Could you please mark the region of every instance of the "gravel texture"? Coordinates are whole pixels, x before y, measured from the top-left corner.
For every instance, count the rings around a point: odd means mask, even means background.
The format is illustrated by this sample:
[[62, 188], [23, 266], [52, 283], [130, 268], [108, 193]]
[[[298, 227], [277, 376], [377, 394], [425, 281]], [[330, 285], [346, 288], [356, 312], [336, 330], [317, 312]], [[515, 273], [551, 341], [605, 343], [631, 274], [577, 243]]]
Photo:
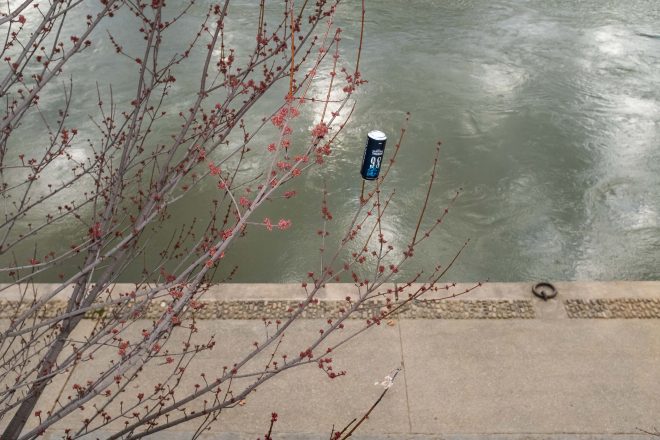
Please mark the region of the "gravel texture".
[[[533, 300], [417, 300], [400, 308], [391, 317], [404, 319], [537, 319]], [[610, 299], [568, 299], [563, 301], [563, 308], [568, 318], [577, 319], [660, 319], [660, 298], [614, 298]], [[285, 319], [300, 306], [300, 302], [283, 300], [202, 301], [202, 306], [194, 311], [196, 319]], [[301, 315], [302, 319], [320, 319], [335, 318], [350, 304], [344, 301], [318, 301], [308, 305]], [[370, 319], [387, 310], [388, 304], [384, 301], [368, 301], [350, 317], [354, 319]], [[9, 319], [28, 310], [28, 305], [14, 301], [0, 300], [0, 319]], [[65, 312], [66, 305], [65, 301], [51, 301], [39, 310], [39, 318], [52, 318]], [[167, 306], [166, 302], [156, 301], [140, 312], [139, 318], [158, 319]], [[120, 311], [116, 306], [88, 312], [85, 317], [89, 319], [100, 315]], [[194, 313], [189, 309], [186, 314]]]
[[565, 300], [564, 305], [569, 318], [578, 319], [655, 319], [660, 318], [660, 298], [617, 298], [615, 299], [592, 299], [588, 300], [576, 299]]
[[[392, 316], [404, 319], [534, 319], [535, 315], [532, 300], [418, 300], [401, 308]], [[244, 301], [200, 301], [203, 306], [194, 312], [196, 319], [285, 319], [299, 307], [301, 303], [294, 301], [284, 301], [246, 300]], [[300, 316], [304, 319], [317, 319], [336, 318], [342, 311], [351, 305], [344, 301], [318, 301], [307, 306]], [[389, 309], [386, 301], [369, 301], [350, 316], [355, 319], [369, 319]], [[20, 305], [16, 302], [0, 300], [0, 319], [11, 319], [17, 311], [22, 314], [28, 309], [28, 305]], [[44, 318], [52, 318], [64, 312], [66, 305], [65, 301], [50, 301], [40, 310], [39, 317]], [[149, 306], [139, 318], [158, 319], [167, 306], [166, 302], [156, 301]], [[116, 308], [107, 308], [100, 310], [88, 312], [85, 318], [92, 318], [119, 310]]]

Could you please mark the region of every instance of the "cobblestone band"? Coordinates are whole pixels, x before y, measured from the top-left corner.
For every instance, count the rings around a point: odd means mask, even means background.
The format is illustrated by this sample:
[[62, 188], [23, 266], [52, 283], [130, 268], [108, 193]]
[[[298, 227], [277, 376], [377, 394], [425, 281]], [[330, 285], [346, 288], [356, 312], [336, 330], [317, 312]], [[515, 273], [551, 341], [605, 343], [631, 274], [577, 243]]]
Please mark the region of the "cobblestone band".
[[[396, 313], [396, 317], [404, 319], [534, 319], [535, 315], [532, 300], [421, 300], [404, 306]], [[246, 300], [244, 301], [200, 301], [204, 306], [194, 312], [198, 319], [285, 319], [299, 306], [299, 302], [279, 300], [272, 301], [258, 300]], [[300, 316], [304, 319], [320, 319], [335, 318], [341, 313], [341, 309], [347, 307], [347, 303], [340, 301], [320, 301], [307, 306]], [[380, 314], [381, 310], [387, 310], [385, 301], [368, 301], [350, 317], [356, 319], [368, 319]], [[17, 314], [21, 314], [28, 309], [28, 305], [20, 305], [16, 302], [0, 300], [0, 319], [10, 319]], [[51, 318], [63, 313], [66, 306], [65, 301], [49, 301], [39, 312], [39, 318]], [[158, 319], [166, 307], [166, 303], [151, 303], [140, 317], [146, 319]], [[98, 317], [100, 314], [111, 313], [113, 309], [106, 309], [88, 312], [85, 317], [90, 318]]]
[[614, 299], [592, 299], [588, 300], [576, 299], [565, 300], [564, 305], [569, 318], [578, 319], [655, 319], [660, 318], [660, 299], [656, 298], [618, 298]]
[[[393, 317], [404, 319], [535, 319], [534, 300], [420, 300], [402, 307]], [[660, 319], [660, 298], [615, 298], [611, 299], [570, 299], [562, 301], [567, 318], [576, 319]], [[197, 319], [237, 319], [244, 320], [268, 318], [273, 319], [285, 319], [300, 306], [297, 301], [277, 300], [257, 300], [229, 301], [213, 300], [201, 302], [204, 306], [194, 312]], [[338, 317], [341, 309], [347, 307], [347, 303], [342, 301], [320, 301], [307, 306], [300, 316], [304, 319], [324, 319]], [[26, 311], [29, 306], [15, 301], [0, 300], [0, 319], [9, 319]], [[367, 301], [359, 311], [350, 316], [355, 319], [368, 319], [378, 315], [387, 304], [382, 301]], [[39, 310], [39, 318], [50, 318], [63, 314], [66, 307], [65, 301], [51, 301]], [[158, 319], [167, 306], [165, 302], [156, 302], [149, 305], [139, 318], [148, 319]], [[84, 316], [89, 319], [97, 317], [101, 314], [112, 313], [114, 308], [107, 308], [89, 312]]]
[[462, 300], [456, 301], [434, 300], [423, 300], [415, 303], [406, 312], [402, 313], [402, 318], [423, 319], [535, 319], [535, 313], [532, 300]]

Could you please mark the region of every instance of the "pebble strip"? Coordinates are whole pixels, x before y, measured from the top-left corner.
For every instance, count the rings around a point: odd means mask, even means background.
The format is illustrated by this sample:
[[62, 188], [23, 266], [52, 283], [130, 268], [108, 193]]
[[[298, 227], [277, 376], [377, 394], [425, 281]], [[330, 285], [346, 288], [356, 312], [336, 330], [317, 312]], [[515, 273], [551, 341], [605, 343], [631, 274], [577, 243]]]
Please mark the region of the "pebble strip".
[[535, 319], [535, 313], [532, 300], [461, 300], [457, 301], [435, 300], [420, 300], [411, 305], [410, 309], [402, 314], [401, 318], [420, 319]]
[[[418, 300], [403, 307], [393, 316], [402, 319], [532, 319], [536, 317], [532, 300]], [[660, 298], [617, 298], [615, 299], [569, 299], [563, 301], [564, 309], [570, 319], [660, 319]], [[300, 306], [297, 301], [271, 300], [225, 301], [200, 301], [204, 306], [194, 312], [197, 319], [285, 319]], [[318, 301], [307, 306], [300, 316], [304, 319], [321, 319], [336, 318], [340, 313], [340, 308], [346, 308], [348, 304], [342, 301]], [[385, 301], [368, 301], [350, 317], [356, 319], [370, 319], [387, 309]], [[28, 305], [20, 305], [15, 301], [0, 300], [0, 319], [9, 319], [27, 310]], [[52, 318], [64, 312], [67, 304], [63, 301], [49, 301], [40, 311], [39, 318]], [[144, 319], [158, 319], [167, 305], [163, 301], [151, 304], [140, 317]], [[88, 312], [85, 317], [89, 319], [97, 317], [101, 314], [110, 313], [113, 309], [107, 308], [100, 311]]]
[[655, 319], [660, 318], [660, 298], [618, 298], [616, 299], [593, 299], [589, 300], [575, 299], [564, 300], [564, 305], [569, 318], [578, 319]]
[[[532, 300], [419, 300], [406, 305], [391, 316], [404, 319], [535, 319], [535, 314]], [[257, 300], [233, 301], [202, 301], [203, 307], [194, 312], [197, 319], [285, 319], [300, 306], [299, 302], [278, 300], [273, 301]], [[349, 304], [344, 301], [318, 301], [307, 306], [300, 316], [304, 319], [321, 319], [336, 318], [341, 313], [340, 309], [347, 308]], [[387, 303], [383, 301], [368, 301], [350, 317], [356, 319], [370, 319], [387, 310]], [[27, 310], [28, 305], [20, 305], [14, 301], [0, 300], [0, 319], [9, 319], [16, 315], [17, 309], [19, 314]], [[64, 312], [66, 305], [65, 301], [49, 301], [40, 311], [39, 318], [52, 318]], [[140, 318], [147, 319], [158, 319], [167, 306], [166, 302], [157, 302], [151, 304]], [[91, 319], [113, 311], [107, 308], [102, 311], [88, 312], [85, 317]]]

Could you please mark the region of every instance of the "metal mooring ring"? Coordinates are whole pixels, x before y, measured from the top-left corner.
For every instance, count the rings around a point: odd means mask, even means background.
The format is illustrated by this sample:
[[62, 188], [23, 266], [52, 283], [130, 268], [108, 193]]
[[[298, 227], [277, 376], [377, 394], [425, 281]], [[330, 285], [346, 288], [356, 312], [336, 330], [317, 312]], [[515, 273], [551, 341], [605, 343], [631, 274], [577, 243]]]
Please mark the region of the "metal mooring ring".
[[[546, 301], [557, 296], [558, 292], [556, 288], [551, 283], [547, 282], [541, 282], [536, 284], [532, 287], [532, 291], [534, 295]], [[546, 294], [546, 290], [549, 290], [550, 292]]]

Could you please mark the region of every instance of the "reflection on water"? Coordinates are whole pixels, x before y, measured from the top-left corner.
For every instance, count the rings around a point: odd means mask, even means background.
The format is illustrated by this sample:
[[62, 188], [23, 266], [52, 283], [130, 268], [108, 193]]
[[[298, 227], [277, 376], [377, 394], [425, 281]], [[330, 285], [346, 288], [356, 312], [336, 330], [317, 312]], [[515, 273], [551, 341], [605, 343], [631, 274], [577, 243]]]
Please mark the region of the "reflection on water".
[[[252, 230], [227, 257], [228, 263], [243, 264], [236, 281], [299, 281], [308, 271], [318, 269], [319, 190], [327, 184], [335, 220], [334, 237], [350, 221], [359, 193], [358, 167], [367, 131], [380, 128], [390, 135], [390, 152], [406, 111], [412, 111], [411, 126], [391, 182], [398, 194], [384, 227], [389, 240], [398, 245], [406, 243], [417, 219], [415, 215], [422, 202], [433, 149], [438, 138], [443, 140], [441, 172], [431, 205], [443, 209], [457, 187], [465, 190], [441, 231], [418, 254], [429, 266], [448, 260], [468, 236], [473, 242], [449, 277], [458, 280], [605, 279], [660, 279], [660, 37], [660, 8], [656, 0], [634, 0], [623, 2], [548, 0], [472, 2], [468, 1], [382, 0], [369, 6], [362, 65], [368, 84], [358, 93], [356, 110], [334, 150], [336, 156], [324, 172], [313, 171], [298, 189], [299, 196], [269, 214], [273, 216], [292, 211], [297, 233], [270, 234]], [[355, 4], [347, 4], [339, 11], [348, 51], [357, 36]], [[88, 69], [90, 81], [108, 82], [112, 76], [130, 75], [98, 61], [78, 69]], [[196, 200], [182, 201], [174, 215], [186, 220], [214, 190], [210, 183]], [[183, 74], [175, 90], [183, 109], [196, 85]], [[321, 116], [322, 104], [315, 104], [308, 117], [310, 126]], [[321, 73], [318, 88], [324, 91], [328, 76]], [[232, 38], [241, 41], [252, 37], [240, 35], [240, 26]], [[128, 93], [118, 84], [114, 93]], [[44, 106], [56, 97], [42, 97]], [[258, 156], [247, 166], [258, 167]], [[74, 234], [64, 224], [62, 233]], [[232, 17], [241, 17], [239, 5]], [[83, 129], [86, 115], [79, 115]]]

